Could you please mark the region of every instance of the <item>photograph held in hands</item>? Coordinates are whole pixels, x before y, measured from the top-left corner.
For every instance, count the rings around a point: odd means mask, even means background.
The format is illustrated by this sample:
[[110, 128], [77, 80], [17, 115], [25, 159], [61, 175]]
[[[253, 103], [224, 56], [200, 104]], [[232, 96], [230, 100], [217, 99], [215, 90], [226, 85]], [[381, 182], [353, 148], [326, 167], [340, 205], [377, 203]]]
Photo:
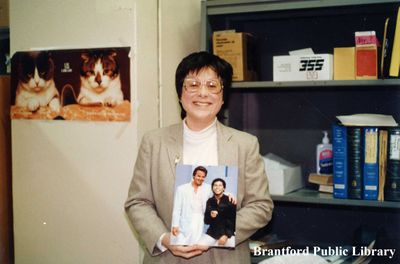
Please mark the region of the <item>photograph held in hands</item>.
[[237, 167], [233, 166], [205, 166], [177, 165], [176, 172], [175, 193], [172, 219], [171, 234], [171, 244], [176, 245], [199, 245], [213, 247], [220, 247], [235, 248], [235, 242], [236, 202], [238, 171]]

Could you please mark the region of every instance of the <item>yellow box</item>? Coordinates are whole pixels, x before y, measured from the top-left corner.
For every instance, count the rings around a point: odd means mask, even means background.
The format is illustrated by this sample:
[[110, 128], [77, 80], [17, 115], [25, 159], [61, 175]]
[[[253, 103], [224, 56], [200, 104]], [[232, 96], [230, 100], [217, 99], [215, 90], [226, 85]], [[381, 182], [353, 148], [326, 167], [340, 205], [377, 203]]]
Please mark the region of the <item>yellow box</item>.
[[334, 48], [334, 66], [333, 79], [336, 80], [355, 80], [355, 48], [353, 47], [336, 47], [338, 48]]
[[248, 66], [248, 54], [247, 50], [248, 46], [248, 42], [250, 37], [248, 34], [240, 32], [224, 31], [217, 31], [213, 33], [213, 53], [229, 62], [233, 68], [233, 81], [242, 81], [253, 80], [255, 79], [255, 75], [254, 71], [250, 71]]

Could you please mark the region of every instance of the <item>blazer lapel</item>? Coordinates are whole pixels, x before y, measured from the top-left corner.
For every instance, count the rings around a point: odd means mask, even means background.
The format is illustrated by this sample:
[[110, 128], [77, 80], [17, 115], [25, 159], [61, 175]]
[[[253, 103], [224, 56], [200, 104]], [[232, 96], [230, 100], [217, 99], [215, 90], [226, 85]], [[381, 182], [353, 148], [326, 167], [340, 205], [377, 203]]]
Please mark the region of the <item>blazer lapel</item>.
[[232, 136], [233, 136], [230, 130], [222, 124], [219, 122], [217, 122], [217, 130], [218, 152], [218, 164], [221, 165], [233, 165], [238, 166], [238, 146], [232, 140]]
[[167, 142], [168, 156], [171, 170], [173, 174], [174, 176], [176, 171], [176, 166], [178, 163], [182, 163], [183, 155], [183, 127], [182, 123], [180, 123], [176, 125], [171, 127], [168, 137]]

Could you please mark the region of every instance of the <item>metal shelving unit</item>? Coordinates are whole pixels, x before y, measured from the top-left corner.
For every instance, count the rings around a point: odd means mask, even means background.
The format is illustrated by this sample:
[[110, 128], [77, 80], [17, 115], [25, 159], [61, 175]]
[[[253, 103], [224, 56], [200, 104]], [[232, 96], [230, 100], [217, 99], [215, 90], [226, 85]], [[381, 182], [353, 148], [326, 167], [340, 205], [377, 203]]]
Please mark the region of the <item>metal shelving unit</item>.
[[202, 1], [206, 3], [206, 9], [207, 15], [212, 15], [231, 14], [240, 13], [261, 12], [283, 10], [292, 10], [297, 9], [312, 8], [335, 7], [341, 6], [360, 5], [378, 4], [387, 3], [398, 3], [398, 0], [351, 0], [353, 1], [345, 0], [307, 0], [303, 1], [293, 0], [288, 0], [284, 1], [280, 0], [213, 0], [211, 1]]
[[[261, 42], [260, 46], [265, 49], [257, 50], [260, 70], [258, 74], [261, 81], [233, 82], [229, 112], [229, 125], [254, 133], [259, 137], [261, 151], [264, 143], [264, 153], [272, 152], [307, 168], [303, 173], [304, 178], [315, 163], [311, 156], [315, 151], [315, 137], [328, 127], [338, 114], [367, 111], [381, 113], [392, 113], [399, 118], [400, 114], [399, 105], [396, 100], [400, 94], [400, 79], [357, 80], [345, 81], [308, 81], [272, 82], [272, 57], [300, 47], [314, 47], [322, 53], [346, 43], [348, 39], [336, 42], [337, 34], [345, 34], [350, 40], [359, 27], [368, 27], [380, 24], [383, 17], [400, 5], [400, 0], [218, 0], [206, 1], [202, 0], [201, 49], [211, 51], [211, 37], [213, 31], [232, 29], [253, 34], [258, 37]], [[273, 220], [266, 231], [317, 243], [338, 244], [351, 244], [354, 234], [365, 227], [373, 226], [377, 232], [382, 229], [389, 233], [383, 236], [387, 247], [397, 247], [400, 251], [400, 228], [395, 223], [399, 222], [400, 202], [344, 199], [334, 199], [332, 195], [305, 188], [283, 195], [272, 195], [275, 205]], [[342, 20], [350, 18], [355, 26], [349, 28]], [[335, 33], [328, 35], [326, 26]], [[298, 32], [294, 40], [289, 35]], [[337, 22], [342, 22], [341, 27], [337, 28]], [[301, 41], [297, 46], [292, 41]], [[302, 139], [297, 143], [294, 138]], [[303, 37], [307, 37], [305, 41], [301, 42]]]
[[[237, 14], [250, 16], [254, 13], [282, 12], [296, 10], [306, 10], [322, 8], [360, 6], [391, 4], [400, 3], [399, 0], [308, 0], [301, 1], [292, 0], [214, 0], [210, 1], [202, 1], [202, 29], [201, 44], [203, 49], [210, 50], [209, 43], [212, 32], [212, 25], [210, 21], [213, 17], [221, 17]], [[305, 89], [308, 91], [317, 91], [332, 90], [336, 91], [357, 90], [364, 92], [380, 89], [389, 90], [395, 90], [400, 88], [400, 79], [394, 79], [362, 80], [336, 81], [297, 81], [289, 82], [255, 81], [233, 82], [231, 88], [242, 90], [250, 89], [256, 91], [280, 90], [301, 91]], [[327, 197], [318, 193], [317, 191], [303, 190], [286, 195], [273, 197], [278, 201], [313, 203], [321, 203], [326, 204], [359, 206], [399, 208], [399, 203], [391, 202], [383, 203], [367, 201], [326, 199]]]

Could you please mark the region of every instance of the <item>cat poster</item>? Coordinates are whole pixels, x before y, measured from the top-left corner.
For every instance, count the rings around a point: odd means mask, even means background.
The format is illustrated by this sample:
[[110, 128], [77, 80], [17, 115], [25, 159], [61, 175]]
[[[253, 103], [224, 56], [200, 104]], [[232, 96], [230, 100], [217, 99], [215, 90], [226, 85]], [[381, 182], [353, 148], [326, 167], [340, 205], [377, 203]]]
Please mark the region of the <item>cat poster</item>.
[[170, 243], [173, 245], [200, 245], [214, 247], [235, 248], [236, 205], [238, 173], [238, 168], [235, 166], [204, 166], [184, 165], [178, 164], [176, 168], [176, 177], [172, 218]]
[[11, 107], [10, 114], [12, 119], [36, 119], [59, 120], [104, 121], [129, 121], [131, 113], [130, 82], [130, 68], [129, 47], [81, 49], [67, 50], [48, 50], [16, 52], [12, 58], [11, 75]]

